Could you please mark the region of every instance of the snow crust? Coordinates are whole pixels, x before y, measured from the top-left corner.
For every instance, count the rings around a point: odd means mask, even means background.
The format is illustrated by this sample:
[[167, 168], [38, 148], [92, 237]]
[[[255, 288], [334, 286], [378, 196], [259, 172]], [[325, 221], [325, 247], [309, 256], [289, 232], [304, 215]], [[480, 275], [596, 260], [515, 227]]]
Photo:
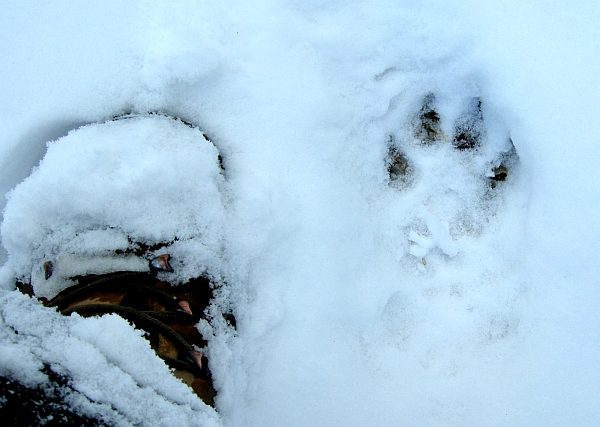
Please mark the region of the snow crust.
[[[475, 4], [458, 1], [238, 2], [222, 5], [206, 1], [107, 3], [79, 6], [3, 3], [0, 26], [1, 83], [0, 188], [9, 195], [1, 224], [5, 263], [1, 270], [0, 373], [29, 385], [45, 383], [42, 367], [46, 363], [73, 378], [73, 407], [119, 425], [172, 425], [170, 416], [183, 425], [269, 426], [294, 425], [463, 426], [597, 425], [600, 411], [599, 253], [600, 196], [598, 118], [600, 58], [598, 47], [600, 9], [595, 2], [550, 3], [505, 1]], [[217, 392], [217, 415], [177, 381], [134, 329], [115, 315], [96, 319], [66, 318], [13, 290], [14, 279], [34, 278], [43, 261], [63, 255], [96, 258], [136, 242], [169, 243], [169, 251], [177, 262], [175, 282], [206, 271], [224, 287], [212, 315], [198, 326], [209, 343], [208, 354]], [[414, 124], [425, 96], [435, 94], [441, 129], [448, 136], [473, 98], [481, 99], [485, 136], [482, 148], [472, 151], [454, 150], [449, 141], [425, 146], [415, 138]], [[406, 186], [391, 184], [385, 163], [391, 134], [414, 167]], [[520, 160], [493, 192], [488, 188], [489, 171], [509, 148], [510, 137]], [[229, 304], [238, 321], [235, 333], [226, 328], [217, 310]], [[200, 131], [171, 119], [147, 118], [147, 112], [160, 112], [197, 125]], [[35, 291], [50, 296], [60, 288], [38, 284]], [[113, 121], [106, 120], [130, 112], [142, 117]], [[224, 173], [219, 170], [217, 154], [223, 157]]]

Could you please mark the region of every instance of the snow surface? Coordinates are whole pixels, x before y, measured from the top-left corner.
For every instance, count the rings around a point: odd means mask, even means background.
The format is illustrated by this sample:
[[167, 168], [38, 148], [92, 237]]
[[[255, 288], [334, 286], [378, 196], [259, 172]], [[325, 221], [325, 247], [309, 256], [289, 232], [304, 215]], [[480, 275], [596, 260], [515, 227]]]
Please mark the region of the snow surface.
[[[0, 373], [29, 385], [44, 383], [43, 363], [73, 377], [73, 407], [120, 425], [173, 425], [173, 416], [183, 425], [267, 426], [318, 425], [436, 426], [447, 425], [597, 425], [600, 417], [599, 246], [600, 147], [597, 113], [600, 91], [600, 6], [595, 2], [438, 1], [216, 2], [201, 1], [26, 4], [9, 0], [1, 4], [0, 191], [11, 194], [4, 211], [0, 362]], [[234, 335], [215, 318], [198, 326], [209, 341], [210, 366], [218, 393], [215, 414], [171, 375], [138, 333], [115, 315], [97, 319], [65, 318], [12, 290], [15, 276], [24, 278], [51, 254], [102, 253], [128, 236], [151, 242], [186, 235], [177, 253], [180, 279], [205, 270], [225, 285], [222, 298], [230, 301], [239, 327]], [[475, 153], [452, 150], [449, 144], [419, 145], [410, 128], [425, 96], [434, 92], [446, 134], [474, 96], [481, 98], [487, 143]], [[407, 188], [389, 185], [385, 162], [390, 134], [402, 145], [416, 170]], [[484, 187], [486, 168], [504, 149], [510, 135], [521, 161], [491, 195]], [[172, 132], [176, 139], [158, 137], [179, 122], [136, 119], [103, 123], [115, 116], [154, 111], [178, 117], [199, 127], [221, 152], [225, 172], [219, 173], [215, 150], [192, 127]], [[129, 179], [121, 189], [112, 176]], [[109, 140], [121, 125], [121, 140]]]
[[[47, 153], [31, 176], [9, 194], [2, 229], [3, 244], [10, 254], [9, 265], [20, 280], [27, 281], [31, 278], [36, 296], [51, 298], [64, 289], [64, 278], [87, 274], [99, 274], [126, 269], [138, 271], [148, 269], [146, 262], [115, 255], [115, 251], [126, 251], [139, 241], [149, 246], [174, 242], [166, 249], [178, 262], [176, 275], [172, 279], [184, 282], [210, 269], [206, 261], [220, 257], [224, 211], [218, 187], [222, 182], [217, 150], [199, 131], [177, 120], [163, 116], [129, 116], [102, 124], [90, 125], [76, 130], [48, 146]], [[45, 261], [53, 261], [56, 272], [46, 281], [43, 276], [42, 267]], [[122, 267], [115, 264], [120, 261], [127, 265]]]

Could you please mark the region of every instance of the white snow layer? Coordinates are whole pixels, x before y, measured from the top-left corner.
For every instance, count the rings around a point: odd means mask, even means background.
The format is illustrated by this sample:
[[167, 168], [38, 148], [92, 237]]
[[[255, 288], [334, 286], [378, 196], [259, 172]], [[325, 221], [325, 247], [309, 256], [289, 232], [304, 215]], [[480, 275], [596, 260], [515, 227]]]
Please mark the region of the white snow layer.
[[[563, 6], [541, 1], [476, 3], [457, 1], [236, 2], [225, 5], [202, 1], [38, 5], [4, 1], [1, 15], [0, 190], [10, 193], [1, 230], [6, 262], [2, 270], [0, 373], [30, 385], [44, 383], [43, 363], [73, 377], [73, 407], [119, 425], [187, 425], [266, 426], [325, 425], [430, 426], [598, 425], [600, 411], [599, 250], [600, 147], [597, 130], [600, 6], [582, 0]], [[103, 257], [134, 242], [167, 243], [176, 238], [171, 248], [179, 281], [206, 272], [221, 283], [238, 322], [234, 335], [215, 318], [198, 325], [208, 341], [208, 354], [217, 392], [216, 414], [169, 374], [138, 333], [115, 315], [97, 319], [65, 318], [13, 290], [14, 278], [33, 279], [42, 261], [61, 256]], [[449, 141], [425, 146], [415, 139], [414, 124], [425, 96], [434, 93], [442, 131], [450, 136], [474, 97], [481, 99], [485, 133], [482, 148], [472, 151], [453, 150]], [[409, 183], [390, 185], [385, 161], [391, 136], [402, 149], [413, 168]], [[493, 191], [487, 188], [489, 172], [509, 148], [511, 138], [521, 161]], [[150, 111], [178, 117], [199, 127], [201, 131], [159, 116], [143, 116]], [[141, 114], [138, 118], [103, 122], [126, 113]], [[36, 291], [49, 296], [60, 289], [36, 287]], [[224, 174], [218, 169], [217, 148], [223, 158]]]
[[[116, 265], [125, 257], [112, 255], [116, 250], [125, 251], [138, 241], [150, 246], [162, 243], [170, 245], [160, 250], [171, 253], [178, 262], [176, 279], [184, 281], [207, 269], [207, 256], [201, 257], [200, 251], [219, 256], [224, 212], [218, 187], [222, 181], [217, 150], [201, 133], [178, 120], [162, 116], [151, 115], [127, 117], [97, 125], [90, 125], [72, 132], [67, 136], [49, 144], [46, 155], [34, 172], [9, 195], [2, 226], [2, 241], [10, 256], [9, 264], [18, 278], [28, 281], [31, 276], [36, 296], [52, 298], [60, 291], [60, 275], [54, 275], [48, 280], [43, 279], [42, 265], [46, 260], [69, 272], [66, 277], [84, 274], [96, 274], [127, 269], [140, 270], [137, 265], [126, 268]], [[100, 265], [88, 266], [99, 258], [104, 260]]]

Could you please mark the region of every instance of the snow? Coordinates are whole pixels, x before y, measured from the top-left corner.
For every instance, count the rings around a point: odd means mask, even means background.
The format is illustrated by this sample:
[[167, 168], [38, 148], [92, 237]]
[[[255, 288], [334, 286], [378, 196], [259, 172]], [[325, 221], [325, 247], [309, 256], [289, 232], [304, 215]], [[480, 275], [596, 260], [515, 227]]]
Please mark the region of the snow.
[[[189, 388], [171, 376], [164, 362], [156, 357], [148, 342], [140, 338], [141, 333], [135, 330], [124, 320], [114, 315], [91, 319], [83, 319], [78, 316], [64, 317], [52, 310], [41, 307], [28, 297], [15, 292], [3, 295], [2, 328], [4, 345], [10, 344], [3, 353], [3, 362], [12, 365], [9, 375], [25, 379], [32, 385], [43, 382], [42, 373], [38, 371], [43, 363], [50, 365], [58, 372], [71, 378], [73, 388], [80, 394], [71, 394], [69, 403], [80, 413], [99, 418], [112, 425], [131, 425], [143, 423], [149, 425], [171, 425], [176, 422], [185, 425], [219, 425], [218, 416], [206, 410], [206, 406], [198, 400]], [[21, 352], [24, 360], [12, 360], [5, 356]], [[14, 372], [15, 366], [25, 372]]]
[[[208, 1], [102, 3], [69, 5], [3, 2], [1, 15], [0, 190], [8, 195], [2, 226], [0, 373], [31, 386], [44, 383], [43, 363], [69, 374], [78, 393], [72, 397], [75, 409], [120, 425], [173, 425], [171, 416], [183, 425], [582, 425], [597, 425], [600, 411], [600, 339], [598, 328], [600, 186], [597, 106], [599, 99], [598, 4], [581, 0], [562, 5], [543, 1], [482, 3], [423, 1], [236, 2], [222, 6]], [[238, 320], [235, 334], [215, 315], [198, 326], [208, 342], [208, 354], [217, 392], [216, 413], [198, 401], [153, 354], [138, 332], [117, 316], [94, 318], [64, 317], [13, 290], [14, 278], [31, 278], [40, 297], [56, 294], [76, 259], [84, 272], [102, 270], [115, 261], [111, 251], [137, 242], [166, 243], [178, 238], [170, 247], [178, 282], [205, 272], [225, 286], [215, 310], [229, 303]], [[475, 151], [453, 149], [449, 141], [423, 145], [415, 138], [414, 125], [424, 98], [433, 92], [443, 134], [450, 135], [474, 98], [481, 100], [485, 143]], [[413, 167], [405, 183], [391, 183], [385, 166], [391, 136]], [[510, 147], [509, 136], [520, 158], [493, 192], [486, 185], [491, 170]], [[65, 274], [41, 281], [41, 263], [52, 258]], [[193, 126], [147, 112], [158, 112], [190, 122]], [[110, 121], [129, 112], [137, 117]]]
[[[206, 263], [198, 265], [197, 251], [212, 252], [216, 258], [220, 251], [224, 212], [218, 188], [222, 181], [216, 148], [199, 131], [171, 118], [153, 115], [126, 117], [103, 124], [83, 127], [48, 145], [47, 153], [34, 172], [9, 195], [2, 228], [3, 244], [11, 256], [9, 261], [16, 277], [27, 282], [30, 276], [37, 296], [51, 298], [62, 290], [60, 285], [65, 278], [86, 274], [99, 274], [121, 269], [116, 263], [134, 264], [135, 260], [114, 256], [114, 250], [126, 251], [139, 242], [150, 246], [177, 241], [162, 251], [188, 255], [176, 257], [180, 263], [175, 279], [184, 282], [210, 268]], [[58, 274], [46, 281], [41, 268], [46, 261], [54, 262]], [[201, 249], [190, 249], [189, 245], [195, 240]], [[143, 271], [139, 265], [124, 269]], [[83, 266], [78, 270], [69, 267], [75, 264]], [[147, 261], [138, 263], [147, 269]], [[69, 272], [60, 275], [60, 269]]]

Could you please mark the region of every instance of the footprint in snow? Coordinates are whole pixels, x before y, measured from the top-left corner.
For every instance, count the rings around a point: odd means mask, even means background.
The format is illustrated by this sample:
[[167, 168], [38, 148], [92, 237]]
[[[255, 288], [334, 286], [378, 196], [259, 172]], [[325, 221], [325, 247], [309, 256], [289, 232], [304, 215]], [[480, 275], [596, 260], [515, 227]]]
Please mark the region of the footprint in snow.
[[459, 253], [455, 240], [464, 235], [476, 236], [481, 234], [499, 209], [505, 189], [510, 186], [519, 163], [517, 152], [508, 132], [478, 96], [458, 102], [452, 102], [445, 98], [439, 101], [435, 94], [429, 93], [422, 97], [420, 106], [409, 121], [387, 136], [387, 155], [385, 161], [389, 185], [398, 191], [404, 205], [413, 215], [413, 219], [405, 231], [411, 244], [409, 253], [421, 261], [419, 268], [423, 271], [427, 255], [431, 250], [438, 250], [451, 259]]

